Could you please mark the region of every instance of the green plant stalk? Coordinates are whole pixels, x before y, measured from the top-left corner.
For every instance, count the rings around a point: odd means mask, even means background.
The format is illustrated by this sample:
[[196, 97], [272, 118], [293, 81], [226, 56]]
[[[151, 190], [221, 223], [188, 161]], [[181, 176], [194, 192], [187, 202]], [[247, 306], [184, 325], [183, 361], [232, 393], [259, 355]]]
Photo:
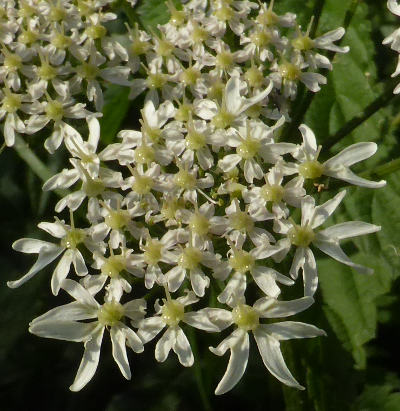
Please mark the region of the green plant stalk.
[[344, 138], [365, 121], [369, 119], [371, 116], [384, 107], [392, 100], [397, 96], [393, 94], [393, 81], [388, 82], [389, 85], [385, 91], [375, 100], [371, 104], [365, 108], [363, 112], [354, 117], [349, 121], [339, 130], [332, 136], [328, 137], [323, 143], [323, 152], [330, 149]]
[[[34, 173], [44, 182], [54, 175], [47, 167], [36, 155], [29, 147], [22, 137], [17, 134], [15, 136], [15, 143], [13, 147], [21, 159], [24, 160]], [[66, 190], [58, 189], [53, 191], [60, 197], [64, 197], [69, 192]]]
[[197, 361], [195, 361], [193, 365], [193, 369], [195, 376], [196, 383], [198, 387], [199, 392], [203, 405], [203, 409], [206, 411], [212, 411], [210, 403], [204, 383], [199, 359], [199, 354], [196, 337], [194, 331], [189, 328], [188, 333], [193, 354]]

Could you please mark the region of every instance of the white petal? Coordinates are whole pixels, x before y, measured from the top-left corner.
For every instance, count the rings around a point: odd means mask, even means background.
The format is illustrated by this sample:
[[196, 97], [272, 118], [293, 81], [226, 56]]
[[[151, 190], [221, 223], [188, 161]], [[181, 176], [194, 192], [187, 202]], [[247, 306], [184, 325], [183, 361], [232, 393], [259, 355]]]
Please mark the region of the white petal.
[[280, 345], [279, 341], [271, 337], [263, 330], [263, 326], [259, 326], [255, 331], [254, 334], [259, 350], [261, 356], [265, 366], [275, 377], [286, 385], [300, 389], [304, 389], [294, 378], [287, 367], [284, 360], [280, 349]]
[[303, 269], [304, 295], [312, 297], [315, 293], [317, 289], [318, 285], [318, 278], [316, 262], [313, 254], [310, 248], [305, 248], [305, 259]]
[[74, 321], [55, 319], [57, 320], [49, 319], [37, 321], [35, 319], [30, 325], [29, 330], [31, 333], [41, 337], [63, 340], [78, 342], [87, 341], [96, 328], [98, 324], [97, 322], [87, 323], [82, 323]]
[[40, 252], [37, 260], [28, 272], [28, 273], [19, 279], [14, 281], [8, 281], [7, 283], [8, 287], [12, 288], [16, 288], [20, 286], [30, 279], [36, 274], [43, 268], [49, 264], [59, 256], [64, 250], [64, 248], [55, 245], [53, 246], [46, 246], [46, 248], [42, 248], [41, 252]]
[[112, 344], [112, 353], [113, 357], [119, 368], [122, 374], [128, 381], [131, 377], [131, 373], [127, 355], [125, 342], [126, 338], [125, 334], [121, 330], [118, 325], [111, 327], [110, 331], [110, 335]]
[[354, 185], [367, 188], [380, 188], [386, 186], [386, 181], [382, 180], [377, 182], [371, 181], [360, 177], [355, 174], [349, 169], [345, 167], [341, 167], [341, 168], [333, 170], [328, 169], [324, 171], [325, 175], [339, 179]]
[[194, 357], [188, 340], [186, 336], [180, 327], [177, 327], [176, 331], [176, 335], [174, 343], [172, 347], [174, 351], [177, 355], [180, 362], [183, 366], [188, 367], [192, 366], [194, 362]]
[[279, 340], [285, 340], [297, 338], [309, 338], [326, 335], [325, 331], [322, 330], [312, 325], [300, 322], [286, 321], [282, 322], [269, 324], [263, 326], [265, 330], [275, 338]]
[[243, 375], [246, 369], [248, 360], [249, 352], [249, 337], [247, 332], [240, 330], [241, 332], [235, 344], [230, 347], [231, 351], [230, 357], [226, 371], [215, 391], [215, 395], [221, 395], [231, 390], [239, 381]]
[[70, 266], [72, 261], [73, 254], [72, 250], [67, 250], [62, 257], [56, 267], [53, 273], [51, 280], [51, 287], [53, 295], [57, 296], [63, 281], [67, 276], [70, 270]]
[[265, 294], [274, 298], [278, 297], [281, 291], [279, 287], [277, 286], [276, 281], [274, 277], [274, 270], [267, 267], [258, 266], [251, 270], [251, 274], [253, 277], [256, 283]]
[[63, 289], [75, 299], [83, 304], [97, 308], [100, 306], [93, 297], [82, 285], [75, 281], [69, 279], [65, 279], [60, 287]]
[[70, 391], [78, 391], [82, 389], [92, 378], [96, 371], [98, 365], [100, 354], [100, 350], [103, 336], [104, 332], [104, 327], [102, 326], [92, 335], [92, 339], [85, 343], [85, 349], [82, 360], [79, 367], [77, 374], [73, 383], [70, 387]]
[[138, 334], [144, 344], [150, 341], [165, 327], [165, 324], [161, 317], [156, 316], [158, 317], [153, 317], [147, 318], [141, 321], [140, 325], [140, 329], [138, 330]]
[[336, 195], [331, 199], [327, 201], [323, 204], [319, 206], [315, 207], [312, 218], [311, 222], [311, 226], [313, 229], [318, 227], [324, 223], [336, 209], [339, 205], [343, 199], [346, 194], [345, 189]]
[[349, 167], [354, 164], [358, 162], [362, 161], [370, 157], [376, 153], [377, 149], [377, 144], [372, 142], [360, 142], [352, 145], [346, 148], [328, 160], [323, 164], [325, 168], [334, 169], [335, 167], [342, 166]]
[[164, 362], [167, 358], [170, 351], [175, 343], [176, 337], [176, 331], [174, 327], [168, 327], [168, 328], [160, 339], [157, 343], [155, 349], [155, 356], [156, 360], [160, 362]]
[[139, 353], [143, 352], [144, 350], [143, 344], [141, 340], [135, 332], [124, 324], [120, 323], [119, 326], [124, 334], [127, 340], [127, 344], [134, 352]]
[[228, 154], [230, 155], [226, 155], [223, 159], [219, 160], [218, 165], [224, 172], [229, 172], [241, 161], [242, 157], [236, 154]]
[[325, 236], [330, 239], [337, 240], [354, 237], [367, 234], [373, 233], [381, 230], [382, 227], [371, 224], [365, 222], [357, 221], [350, 221], [338, 224], [337, 224], [319, 232], [321, 234]]
[[345, 254], [338, 243], [333, 241], [328, 241], [320, 240], [317, 235], [317, 240], [313, 244], [322, 251], [328, 255], [336, 260], [353, 268], [359, 272], [365, 274], [373, 274], [373, 269], [368, 268], [364, 266], [357, 264], [351, 261], [349, 257]]
[[45, 320], [58, 321], [73, 321], [84, 320], [88, 319], [97, 318], [97, 309], [92, 309], [92, 308], [75, 301], [74, 302], [53, 308], [44, 314], [34, 319], [32, 323], [41, 321]]
[[279, 301], [269, 297], [263, 297], [255, 302], [254, 307], [259, 313], [261, 318], [278, 318], [291, 316], [307, 309], [314, 303], [314, 299], [311, 297], [303, 297], [298, 299], [287, 301]]
[[230, 311], [222, 309], [216, 308], [205, 308], [195, 312], [188, 312], [184, 314], [183, 321], [193, 327], [210, 332], [217, 332], [221, 331], [226, 328], [232, 324], [232, 315]]
[[35, 239], [27, 238], [24, 238], [17, 240], [12, 244], [12, 248], [17, 251], [19, 252], [28, 253], [40, 253], [41, 249], [45, 247], [51, 246], [54, 245], [50, 243], [45, 241]]

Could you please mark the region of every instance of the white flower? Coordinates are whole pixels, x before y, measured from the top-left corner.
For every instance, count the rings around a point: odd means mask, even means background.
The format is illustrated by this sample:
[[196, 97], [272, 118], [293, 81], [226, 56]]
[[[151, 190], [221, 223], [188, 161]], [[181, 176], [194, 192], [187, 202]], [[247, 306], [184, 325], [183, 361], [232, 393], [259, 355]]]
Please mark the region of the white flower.
[[249, 98], [246, 98], [241, 95], [241, 80], [237, 77], [231, 77], [226, 84], [223, 95], [221, 108], [215, 101], [205, 99], [197, 102], [195, 105], [195, 113], [204, 120], [211, 120], [212, 124], [218, 129], [225, 129], [228, 127], [238, 123], [244, 116], [244, 112], [249, 108], [265, 99], [270, 93], [273, 87], [272, 83], [262, 92]]
[[210, 347], [211, 352], [221, 357], [229, 348], [230, 356], [226, 372], [215, 390], [215, 395], [221, 395], [231, 390], [240, 380], [246, 369], [249, 353], [249, 332], [252, 331], [264, 364], [270, 373], [286, 385], [300, 389], [304, 389], [294, 378], [285, 364], [280, 348], [280, 341], [295, 338], [308, 338], [325, 335], [324, 331], [312, 325], [299, 322], [287, 321], [268, 324], [261, 324], [259, 319], [286, 317], [303, 311], [312, 305], [314, 301], [310, 296], [290, 301], [279, 301], [267, 296], [256, 301], [253, 307], [245, 304], [243, 300], [232, 305], [232, 312], [221, 309], [215, 309], [209, 313], [210, 320], [216, 323], [222, 329], [234, 324], [238, 327], [215, 348]]
[[218, 166], [225, 172], [231, 171], [236, 165], [240, 163], [244, 170], [244, 177], [248, 183], [253, 183], [253, 179], [261, 179], [264, 173], [262, 163], [276, 164], [282, 157], [282, 155], [289, 153], [295, 150], [296, 146], [290, 143], [274, 143], [273, 136], [273, 131], [284, 123], [284, 117], [274, 127], [268, 128], [257, 123], [253, 125], [249, 120], [243, 126], [239, 126], [237, 132], [230, 135], [226, 142], [226, 146], [228, 146], [236, 148], [236, 154], [228, 154], [218, 162]]
[[180, 297], [172, 300], [166, 288], [167, 299], [163, 299], [163, 305], [159, 305], [158, 300], [155, 305], [156, 315], [153, 317], [146, 318], [140, 322], [138, 333], [144, 344], [152, 340], [167, 326], [167, 329], [157, 343], [155, 349], [155, 357], [157, 361], [164, 362], [167, 358], [171, 349], [177, 354], [179, 361], [183, 366], [188, 367], [192, 366], [194, 362], [193, 354], [188, 340], [178, 323], [183, 322], [200, 329], [211, 332], [219, 331], [219, 328], [202, 313], [198, 314], [195, 312], [185, 312], [185, 307], [197, 302], [198, 299], [193, 292], [187, 291], [185, 296]]
[[353, 268], [361, 273], [373, 274], [373, 270], [355, 263], [344, 253], [339, 244], [340, 240], [344, 239], [372, 233], [379, 231], [381, 227], [371, 224], [359, 221], [351, 221], [337, 224], [317, 232], [315, 229], [322, 225], [332, 214], [345, 196], [346, 191], [341, 191], [332, 199], [319, 206], [315, 206], [315, 201], [313, 197], [307, 196], [302, 199], [301, 207], [302, 213], [300, 225], [295, 224], [293, 220], [274, 220], [274, 230], [279, 233], [287, 235], [287, 252], [292, 244], [297, 247], [290, 271], [292, 278], [296, 279], [300, 268], [303, 272], [304, 294], [310, 296], [314, 295], [317, 288], [318, 280], [316, 262], [313, 254], [309, 246], [312, 244], [323, 252], [336, 260]]
[[[248, 251], [243, 250], [243, 240], [236, 245], [230, 244], [230, 249], [228, 252], [228, 264], [229, 268], [228, 272], [233, 269], [233, 273], [223, 291], [218, 296], [218, 301], [230, 305], [235, 301], [243, 297], [247, 287], [247, 278], [246, 274], [249, 273], [257, 285], [266, 295], [277, 298], [281, 291], [276, 282], [287, 285], [295, 284], [292, 280], [269, 267], [256, 263], [256, 260], [261, 260], [279, 253], [282, 249], [281, 245], [275, 246], [270, 246], [267, 241], [265, 245], [259, 246]], [[225, 278], [218, 277], [224, 280]], [[216, 274], [213, 275], [218, 278]]]
[[[127, 356], [126, 345], [138, 353], [143, 352], [143, 344], [135, 332], [121, 321], [124, 316], [136, 322], [143, 319], [147, 302], [143, 299], [132, 300], [123, 305], [115, 300], [106, 300], [103, 305], [99, 304], [87, 290], [78, 283], [71, 280], [64, 280], [62, 288], [70, 294], [76, 301], [53, 309], [32, 321], [29, 328], [30, 332], [41, 337], [58, 339], [77, 342], [84, 342], [85, 350], [75, 379], [70, 388], [71, 391], [79, 391], [91, 380], [96, 371], [100, 355], [100, 350], [104, 332], [106, 328], [110, 331], [113, 357], [125, 379], [131, 379], [131, 373]], [[79, 322], [83, 320], [93, 320], [89, 322]]]
[[72, 212], [71, 213], [71, 226], [65, 224], [64, 221], [57, 219], [55, 223], [42, 222], [37, 226], [60, 240], [60, 244], [56, 244], [40, 240], [28, 238], [19, 239], [13, 243], [13, 248], [20, 252], [38, 254], [38, 259], [28, 272], [18, 280], [6, 282], [10, 288], [16, 288], [20, 286], [30, 279], [59, 256], [63, 255], [52, 274], [51, 283], [51, 288], [54, 295], [58, 294], [62, 283], [69, 273], [71, 264], [73, 265], [76, 273], [81, 276], [85, 276], [88, 272], [85, 261], [78, 247], [80, 244], [84, 244], [91, 251], [103, 249], [101, 243], [94, 244], [90, 239], [88, 229], [83, 229], [75, 228]]
[[286, 166], [287, 174], [293, 174], [293, 171], [299, 173], [302, 177], [310, 179], [315, 179], [324, 175], [342, 180], [358, 186], [370, 188], [379, 188], [385, 186], [386, 182], [382, 180], [378, 182], [369, 181], [354, 174], [349, 167], [374, 155], [377, 150], [377, 143], [369, 142], [363, 142], [354, 144], [344, 149], [333, 157], [323, 163], [318, 162], [318, 158], [321, 148], [317, 146], [315, 135], [309, 127], [303, 123], [299, 128], [303, 138], [303, 144], [292, 154], [299, 162], [299, 164], [289, 164]]
[[265, 180], [265, 184], [261, 187], [254, 187], [250, 190], [243, 192], [243, 198], [249, 205], [248, 211], [250, 215], [260, 212], [260, 203], [262, 207], [272, 203], [272, 212], [278, 219], [287, 217], [289, 212], [286, 204], [296, 207], [300, 207], [301, 202], [301, 198], [305, 196], [306, 192], [303, 186], [304, 182], [304, 178], [300, 176], [293, 179], [283, 185], [284, 171], [279, 162], [277, 165], [271, 168], [269, 172], [264, 176]]

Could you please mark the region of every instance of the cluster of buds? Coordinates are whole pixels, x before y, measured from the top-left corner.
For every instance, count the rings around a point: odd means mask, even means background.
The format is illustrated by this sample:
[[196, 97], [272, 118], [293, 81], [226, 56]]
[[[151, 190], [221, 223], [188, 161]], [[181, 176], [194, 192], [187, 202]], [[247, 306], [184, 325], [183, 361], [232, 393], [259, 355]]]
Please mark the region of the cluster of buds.
[[[377, 146], [371, 142], [353, 144], [325, 162], [319, 161], [320, 148], [311, 129], [302, 124], [296, 141], [281, 141], [281, 130], [290, 119], [290, 101], [295, 98], [299, 82], [315, 93], [327, 79], [316, 71], [333, 67], [321, 50], [345, 53], [349, 49], [335, 44], [345, 33], [342, 27], [313, 39], [311, 35], [312, 20], [304, 32], [293, 14], [277, 15], [270, 4], [231, 0], [191, 0], [178, 10], [169, 0], [170, 21], [151, 34], [128, 26], [126, 50], [105, 34], [100, 23], [111, 16], [101, 11], [106, 3], [85, 3], [59, 2], [54, 4], [30, 1], [20, 3], [33, 12], [27, 17], [9, 10], [10, 35], [4, 37], [2, 79], [10, 96], [31, 96], [36, 89], [43, 108], [23, 123], [15, 112], [26, 107], [22, 97], [12, 113], [14, 124], [22, 124], [27, 132], [36, 132], [57, 100], [48, 100], [47, 86], [67, 99], [77, 86], [82, 87], [81, 66], [111, 82], [130, 85], [132, 99], [145, 92], [139, 130], [121, 130], [118, 135], [121, 140], [97, 151], [101, 131], [96, 115], [88, 115], [82, 104], [72, 106], [81, 119], [85, 116], [89, 132], [86, 139], [73, 127], [64, 126], [62, 136], [52, 142], [52, 150], [63, 142], [70, 155], [70, 165], [44, 183], [44, 190], [69, 189], [69, 193], [56, 203], [56, 213], [69, 212], [69, 223], [56, 217], [54, 222], [40, 222], [39, 227], [58, 240], [53, 242], [24, 238], [13, 243], [15, 251], [39, 254], [36, 262], [24, 276], [7, 284], [13, 288], [21, 285], [58, 258], [50, 284], [54, 296], [63, 289], [74, 301], [51, 310], [31, 322], [29, 331], [40, 336], [84, 343], [84, 355], [71, 390], [78, 391], [91, 380], [97, 368], [104, 330], [110, 331], [113, 356], [125, 379], [131, 377], [126, 347], [138, 353], [164, 330], [155, 347], [155, 360], [165, 362], [172, 348], [182, 366], [191, 367], [195, 360], [185, 332], [186, 326], [214, 334], [233, 326], [233, 331], [212, 352], [220, 357], [230, 349], [229, 365], [215, 392], [221, 395], [234, 387], [245, 373], [249, 352], [249, 332], [254, 335], [263, 362], [272, 375], [288, 386], [303, 388], [288, 370], [279, 347], [282, 340], [322, 336], [325, 332], [315, 326], [295, 321], [279, 321], [310, 308], [318, 285], [317, 265], [312, 250], [317, 248], [329, 256], [365, 274], [373, 271], [354, 263], [341, 249], [340, 240], [379, 231], [380, 227], [357, 220], [321, 228], [346, 196], [344, 189], [320, 205], [315, 185], [325, 176], [363, 187], [378, 188], [386, 184], [363, 179], [352, 172], [350, 166], [375, 154]], [[58, 73], [50, 81], [40, 78], [41, 68], [33, 65], [32, 80], [19, 80], [24, 69], [23, 56], [16, 70], [7, 71], [10, 55], [16, 56], [20, 47]], [[48, 33], [37, 47], [29, 47], [19, 42], [21, 28]], [[284, 301], [280, 292], [296, 283], [301, 272], [304, 292], [295, 299]], [[101, 86], [91, 78], [87, 96], [101, 110]], [[53, 34], [64, 35], [67, 29], [70, 43], [61, 50], [52, 44]], [[77, 228], [73, 215], [79, 208], [86, 216], [85, 226]], [[46, 17], [68, 9], [68, 18], [63, 24]], [[10, 116], [8, 96], [4, 94], [2, 111]], [[146, 307], [152, 297], [156, 297], [154, 309]], [[136, 74], [132, 81], [125, 70]], [[121, 74], [124, 80], [116, 80], [115, 73]], [[286, 265], [290, 272], [281, 272]]]

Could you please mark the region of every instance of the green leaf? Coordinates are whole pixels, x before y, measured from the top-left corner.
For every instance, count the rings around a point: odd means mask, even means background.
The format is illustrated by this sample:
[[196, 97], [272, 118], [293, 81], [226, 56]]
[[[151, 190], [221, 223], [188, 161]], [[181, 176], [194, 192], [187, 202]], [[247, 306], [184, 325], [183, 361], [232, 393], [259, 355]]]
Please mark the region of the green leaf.
[[[144, 0], [137, 6], [136, 10], [139, 17], [140, 22], [146, 30], [156, 28], [158, 24], [164, 24], [168, 22], [170, 14], [166, 5], [164, 1], [154, 0]], [[172, 2], [176, 5], [174, 6], [179, 6], [180, 2], [176, 0]]]
[[103, 143], [108, 144], [112, 143], [114, 140], [116, 135], [120, 129], [120, 127], [127, 114], [132, 102], [128, 99], [129, 91], [130, 91], [128, 87], [114, 85], [110, 85], [105, 93], [105, 104], [103, 108], [103, 117], [100, 118], [101, 132], [101, 139]]
[[400, 409], [400, 393], [398, 392], [400, 388], [400, 380], [394, 376], [387, 376], [386, 380], [383, 384], [375, 385], [367, 385], [362, 394], [361, 394], [352, 408], [352, 411], [396, 411]]

